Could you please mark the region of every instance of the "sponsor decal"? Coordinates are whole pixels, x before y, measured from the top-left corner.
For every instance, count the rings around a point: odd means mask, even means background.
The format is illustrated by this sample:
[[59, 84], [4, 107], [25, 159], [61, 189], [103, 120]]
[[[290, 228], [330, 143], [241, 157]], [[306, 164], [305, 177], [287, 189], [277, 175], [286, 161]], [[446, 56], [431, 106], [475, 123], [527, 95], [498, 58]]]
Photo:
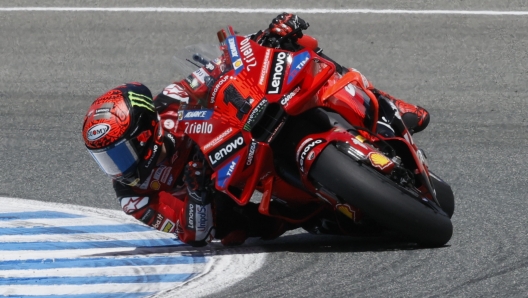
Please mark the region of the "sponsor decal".
[[255, 67], [257, 64], [256, 60], [254, 56], [249, 37], [248, 37], [240, 42], [240, 49], [242, 56], [243, 61], [246, 62], [246, 70], [250, 72], [250, 68]]
[[163, 183], [167, 182], [167, 180], [170, 174], [171, 170], [171, 168], [170, 167], [166, 167], [164, 170], [160, 180], [162, 184]]
[[354, 138], [356, 139], [362, 143], [364, 143], [366, 140], [366, 138], [362, 137], [364, 136], [358, 135]]
[[109, 113], [111, 109], [109, 108], [99, 108], [101, 109], [97, 109], [95, 112], [96, 115], [102, 113]]
[[236, 60], [233, 64], [233, 65], [235, 69], [235, 70], [243, 66], [243, 63], [241, 59]]
[[252, 141], [249, 148], [247, 159], [245, 164], [245, 168], [246, 168], [252, 165], [253, 160], [254, 156], [257, 146], [257, 142], [253, 141]]
[[239, 57], [238, 51], [235, 40], [235, 37], [232, 36], [228, 38], [228, 42], [227, 44], [230, 52], [230, 56], [231, 58], [235, 58]]
[[208, 75], [203, 68], [199, 68], [199, 69], [193, 72], [194, 77], [201, 83], [205, 83], [205, 77], [208, 76]]
[[[196, 229], [197, 232], [206, 232], [208, 225], [208, 206], [198, 205], [197, 204], [196, 212], [198, 225]], [[197, 236], [197, 238], [202, 238], [202, 236]]]
[[239, 160], [239, 156], [238, 156], [229, 163], [218, 171], [218, 185], [221, 187], [225, 187], [226, 184], [231, 177], [234, 171]]
[[149, 159], [146, 163], [144, 167], [145, 168], [149, 168], [155, 157], [157, 157], [157, 155], [156, 154], [159, 148], [159, 145], [155, 144], [153, 147], [152, 152], [149, 153], [151, 153]]
[[245, 146], [245, 142], [243, 137], [241, 133], [238, 133], [232, 137], [225, 142], [221, 145], [213, 150], [208, 154], [208, 158], [210, 163], [213, 168], [216, 167], [226, 160], [228, 159]]
[[154, 172], [153, 179], [159, 180], [163, 171], [168, 167], [162, 166], [161, 166], [155, 171]]
[[309, 61], [310, 55], [307, 51], [302, 53], [301, 53], [294, 56], [292, 61], [292, 65], [289, 73], [287, 83], [289, 84], [298, 74], [306, 64]]
[[263, 62], [262, 69], [261, 67], [261, 72], [259, 80], [259, 84], [260, 86], [264, 86], [265, 82], [265, 79], [268, 72], [269, 62], [269, 58], [271, 54], [272, 50], [267, 48]]
[[270, 76], [268, 80], [267, 91], [268, 94], [279, 94], [281, 91], [287, 63], [288, 54], [285, 52], [278, 52], [274, 54], [273, 62], [271, 68]]
[[211, 134], [213, 130], [213, 126], [211, 123], [203, 122], [184, 122], [185, 126], [185, 130], [184, 133], [187, 134]]
[[170, 130], [174, 128], [175, 124], [173, 120], [169, 119], [163, 121], [163, 125], [165, 129]]
[[206, 66], [205, 64], [205, 69], [207, 69], [209, 71], [213, 71], [215, 67], [210, 61]]
[[171, 133], [167, 133], [166, 136], [171, 142], [175, 147], [176, 145], [176, 141], [174, 137]]
[[120, 200], [121, 207], [126, 214], [130, 214], [144, 207], [148, 204], [149, 200], [149, 197], [125, 197]]
[[173, 155], [171, 159], [171, 164], [173, 164], [179, 157], [178, 151], [176, 151]]
[[213, 114], [213, 110], [189, 110], [187, 111], [183, 111], [182, 115], [180, 120], [188, 121], [189, 120], [209, 120]]
[[94, 120], [107, 119], [111, 118], [111, 114], [110, 113], [114, 106], [114, 103], [105, 103], [101, 105], [100, 108], [96, 109], [95, 112], [91, 111], [89, 113], [87, 116], [87, 117], [91, 115], [93, 112], [94, 116]]
[[300, 91], [300, 87], [298, 87], [283, 97], [280, 102], [283, 106], [287, 106], [288, 102]]
[[143, 223], [148, 224], [152, 218], [156, 213], [153, 209], [149, 208], [140, 219]]
[[168, 233], [172, 231], [175, 225], [173, 222], [167, 219], [162, 226], [161, 231], [166, 232]]
[[186, 79], [187, 82], [192, 89], [195, 90], [201, 85], [197, 78], [195, 77], [191, 74]]
[[304, 172], [304, 170], [305, 160], [308, 155], [309, 152], [317, 146], [321, 144], [326, 142], [326, 140], [319, 138], [321, 139], [313, 139], [309, 138], [304, 142], [305, 144], [299, 152], [300, 152], [299, 157], [299, 166], [301, 171]]
[[355, 86], [349, 83], [349, 84], [346, 85], [344, 89], [345, 89], [345, 91], [349, 93], [351, 96], [355, 96], [356, 94]]
[[209, 148], [214, 146], [220, 142], [228, 135], [234, 130], [231, 127], [216, 137], [210, 142], [204, 146], [204, 150], [206, 150]]
[[152, 227], [154, 227], [154, 228], [159, 230], [160, 227], [165, 218], [160, 213], [159, 212], [156, 216], [155, 222], [153, 222]]
[[110, 125], [103, 123], [99, 124], [97, 124], [93, 126], [88, 130], [87, 135], [87, 139], [90, 141], [94, 141], [99, 139], [105, 136], [110, 130]]
[[201, 193], [198, 193], [197, 191], [190, 189], [188, 189], [188, 196], [193, 199], [194, 199], [194, 201], [198, 202], [202, 202]]
[[307, 158], [309, 160], [313, 160], [315, 156], [315, 152], [312, 151]]
[[160, 182], [156, 180], [153, 180], [150, 184], [150, 188], [154, 190], [159, 190], [161, 186]]
[[162, 94], [187, 104], [189, 103], [189, 98], [188, 93], [184, 90], [185, 89], [177, 84], [169, 84], [162, 92]]
[[179, 218], [176, 222], [176, 224], [175, 233], [179, 234], [184, 233], [184, 232], [181, 226]]
[[227, 43], [228, 49], [233, 67], [235, 70], [235, 74], [237, 74], [242, 70], [243, 64], [241, 57], [240, 59], [240, 54], [236, 41], [236, 36], [232, 36], [227, 38]]
[[376, 152], [373, 152], [369, 153], [368, 157], [370, 161], [373, 166], [379, 168], [383, 170], [384, 169], [389, 165], [392, 163], [391, 160], [384, 155], [380, 153]]
[[231, 76], [224, 76], [223, 78], [219, 80], [217, 84], [215, 85], [211, 94], [211, 98], [210, 103], [214, 103], [215, 102], [215, 98], [220, 88], [230, 77]]
[[142, 107], [153, 112], [155, 111], [154, 106], [152, 102], [152, 99], [144, 95], [129, 91], [128, 93], [128, 97], [131, 102], [131, 106]]
[[268, 101], [264, 98], [262, 98], [262, 99], [257, 105], [251, 112], [244, 126], [244, 130], [249, 131], [253, 128], [256, 123], [260, 118], [262, 113], [266, 108], [268, 104]]
[[349, 218], [353, 220], [355, 219], [355, 211], [347, 204], [337, 204], [336, 206], [336, 210], [337, 210]]
[[366, 139], [360, 135], [359, 135], [354, 138], [351, 139], [353, 143], [363, 148], [368, 149], [370, 148], [363, 143], [367, 140]]
[[188, 205], [187, 211], [188, 209], [187, 216], [187, 227], [191, 229], [194, 229], [194, 223], [195, 214], [194, 205], [196, 204], [190, 203]]

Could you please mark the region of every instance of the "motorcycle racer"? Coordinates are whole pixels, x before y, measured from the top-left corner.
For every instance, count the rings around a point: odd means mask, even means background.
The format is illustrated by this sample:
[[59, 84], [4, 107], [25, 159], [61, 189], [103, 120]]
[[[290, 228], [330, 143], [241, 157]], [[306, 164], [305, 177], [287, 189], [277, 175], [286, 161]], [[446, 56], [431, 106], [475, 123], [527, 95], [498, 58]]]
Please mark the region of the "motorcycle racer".
[[[212, 86], [209, 80], [219, 78], [223, 72], [224, 62], [220, 57], [194, 72], [183, 80], [171, 84], [153, 99], [150, 90], [140, 83], [129, 83], [112, 89], [94, 101], [86, 114], [83, 125], [83, 135], [86, 147], [103, 171], [112, 178], [117, 197], [124, 212], [148, 225], [161, 231], [177, 234], [180, 240], [194, 246], [204, 246], [214, 238], [221, 239], [224, 245], [242, 244], [248, 237], [260, 237], [271, 240], [293, 227], [281, 220], [260, 214], [256, 204], [252, 203], [242, 207], [235, 204], [230, 198], [219, 192], [214, 192], [209, 188], [207, 178], [208, 169], [200, 152], [187, 137], [174, 134], [181, 106], [202, 106]], [[277, 41], [298, 29], [306, 30], [309, 24], [295, 15], [284, 13], [274, 19], [267, 30], [257, 32], [249, 37], [261, 45], [295, 51], [304, 43], [301, 32], [284, 44]], [[376, 88], [362, 75], [354, 69], [347, 69], [336, 63], [336, 78], [347, 72], [356, 72], [360, 83], [376, 95], [389, 98], [399, 110], [403, 120], [410, 131], [417, 132], [423, 130], [429, 122], [429, 115], [426, 110], [395, 98]]]

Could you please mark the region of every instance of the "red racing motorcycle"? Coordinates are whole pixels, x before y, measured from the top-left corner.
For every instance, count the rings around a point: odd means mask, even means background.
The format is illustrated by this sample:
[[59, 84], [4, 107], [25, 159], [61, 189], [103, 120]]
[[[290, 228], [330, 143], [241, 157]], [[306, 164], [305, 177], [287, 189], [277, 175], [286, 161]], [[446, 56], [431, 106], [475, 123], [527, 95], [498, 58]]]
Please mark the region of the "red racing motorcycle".
[[[196, 143], [212, 170], [211, 180], [216, 191], [225, 193], [239, 205], [247, 205], [256, 190], [262, 193], [258, 211], [265, 215], [280, 218], [315, 234], [363, 235], [389, 231], [419, 244], [429, 246], [441, 246], [448, 242], [452, 235], [451, 217], [454, 210], [454, 195], [449, 185], [429, 171], [425, 154], [414, 143], [397, 110], [389, 100], [379, 100], [356, 80], [365, 79], [358, 72], [349, 72], [335, 77], [336, 65], [309, 47], [293, 52], [261, 46], [247, 37], [236, 35], [232, 28], [218, 32], [223, 62], [221, 75], [218, 79], [203, 78], [211, 90], [201, 107], [180, 109], [178, 116], [177, 132], [181, 136], [186, 135]], [[378, 119], [382, 116], [389, 120], [396, 136], [386, 137], [377, 133]], [[219, 59], [209, 60], [197, 53], [193, 59], [202, 63], [206, 68], [221, 64]]]

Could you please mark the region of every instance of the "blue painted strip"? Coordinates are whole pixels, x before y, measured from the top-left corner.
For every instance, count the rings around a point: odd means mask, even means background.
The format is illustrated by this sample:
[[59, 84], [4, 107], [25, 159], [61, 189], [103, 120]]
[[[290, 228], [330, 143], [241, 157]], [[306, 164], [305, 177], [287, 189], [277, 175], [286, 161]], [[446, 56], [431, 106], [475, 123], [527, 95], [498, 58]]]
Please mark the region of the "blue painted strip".
[[73, 234], [96, 233], [124, 233], [137, 232], [154, 231], [154, 229], [149, 227], [138, 224], [123, 224], [119, 225], [103, 225], [73, 226], [51, 227], [34, 227], [26, 228], [22, 227], [8, 228], [0, 228], [0, 235], [28, 235], [47, 234], [45, 235], [54, 234]]
[[134, 293], [104, 293], [82, 294], [78, 294], [56, 295], [37, 295], [39, 296], [31, 295], [21, 295], [11, 296], [13, 295], [1, 296], [4, 297], [30, 298], [59, 298], [63, 297], [82, 298], [116, 298], [120, 297], [127, 298], [134, 298], [147, 297], [155, 294], [156, 292], [139, 292]]
[[105, 241], [68, 242], [8, 242], [0, 243], [0, 251], [29, 250], [54, 250], [77, 249], [104, 248], [135, 247], [148, 247], [171, 246], [180, 246], [185, 244], [180, 241], [171, 239], [149, 239], [145, 240], [127, 240]]
[[188, 264], [206, 263], [206, 258], [202, 256], [176, 256], [172, 257], [161, 256], [157, 257], [139, 257], [117, 258], [90, 258], [68, 259], [42, 259], [20, 260], [13, 260], [0, 262], [0, 270], [39, 270], [48, 269], [71, 268], [94, 268], [105, 267], [128, 266], [142, 266], [165, 265]]
[[117, 283], [121, 284], [126, 283], [158, 283], [167, 282], [171, 283], [176, 282], [183, 282], [194, 276], [194, 273], [182, 273], [180, 274], [169, 274], [149, 275], [127, 276], [90, 276], [68, 277], [39, 277], [17, 278], [0, 278], [0, 286], [18, 285], [16, 286], [25, 285], [77, 285], [100, 284]]
[[0, 221], [18, 220], [31, 219], [59, 218], [81, 218], [85, 216], [66, 213], [53, 211], [36, 211], [32, 212], [22, 212], [4, 213], [0, 213]]

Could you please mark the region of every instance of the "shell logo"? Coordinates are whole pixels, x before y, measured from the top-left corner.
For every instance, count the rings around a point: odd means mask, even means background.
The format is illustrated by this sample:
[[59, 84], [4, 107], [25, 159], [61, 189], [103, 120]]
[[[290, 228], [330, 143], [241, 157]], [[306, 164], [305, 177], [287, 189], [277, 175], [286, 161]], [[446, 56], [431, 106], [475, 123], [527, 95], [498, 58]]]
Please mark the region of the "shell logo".
[[336, 204], [336, 209], [343, 214], [349, 218], [353, 220], [354, 220], [355, 216], [355, 212], [349, 206], [345, 204], [338, 204], [337, 206]]
[[155, 190], [159, 190], [161, 185], [160, 186], [160, 182], [156, 180], [152, 181], [150, 185], [151, 189]]
[[242, 66], [242, 64], [243, 64], [241, 59], [236, 60], [233, 64], [234, 68], [236, 69]]
[[383, 170], [384, 169], [391, 164], [392, 164], [391, 160], [389, 159], [384, 155], [380, 153], [375, 152], [371, 152], [368, 156], [369, 159], [374, 167], [377, 167]]

